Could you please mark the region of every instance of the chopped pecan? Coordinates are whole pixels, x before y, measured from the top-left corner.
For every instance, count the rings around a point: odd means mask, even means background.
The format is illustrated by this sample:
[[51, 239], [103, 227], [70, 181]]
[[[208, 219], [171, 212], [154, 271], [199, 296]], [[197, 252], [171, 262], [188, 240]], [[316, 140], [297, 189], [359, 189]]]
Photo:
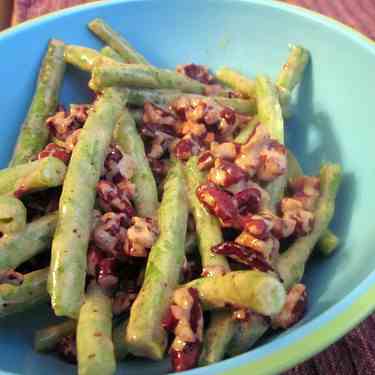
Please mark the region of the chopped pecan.
[[197, 140], [189, 135], [186, 135], [188, 136], [184, 136], [181, 140], [179, 140], [175, 146], [175, 151], [176, 157], [180, 160], [188, 160], [192, 155], [196, 155], [200, 152], [201, 146]]
[[198, 187], [196, 194], [201, 203], [207, 208], [209, 212], [218, 217], [223, 227], [236, 227], [238, 218], [238, 211], [237, 204], [234, 198], [228, 193], [224, 191], [209, 184], [203, 184]]
[[24, 280], [24, 278], [23, 274], [20, 273], [13, 270], [8, 270], [6, 271], [1, 271], [0, 274], [0, 285], [3, 284], [8, 284], [18, 286], [22, 284]]
[[65, 163], [66, 164], [68, 164], [70, 159], [70, 152], [68, 152], [65, 148], [61, 147], [54, 143], [50, 143], [45, 146], [43, 150], [38, 153], [37, 159], [39, 160], [47, 157], [52, 156], [59, 159]]
[[127, 233], [128, 239], [128, 243], [124, 250], [127, 255], [134, 257], [146, 257], [150, 248], [152, 247], [156, 240], [159, 232], [155, 222], [152, 218], [143, 218], [134, 216], [132, 219], [132, 225], [128, 228]]
[[245, 215], [258, 212], [261, 206], [261, 199], [262, 195], [261, 190], [253, 187], [252, 188], [248, 188], [241, 191], [235, 194], [235, 198], [237, 202], [240, 215]]
[[186, 135], [189, 134], [196, 138], [201, 138], [205, 136], [207, 132], [205, 125], [192, 121], [189, 119], [181, 124], [181, 131], [182, 135]]
[[286, 148], [281, 144], [274, 139], [267, 144], [259, 154], [260, 158], [260, 162], [258, 167], [256, 177], [261, 181], [269, 182], [272, 181], [279, 176], [285, 174], [287, 167], [287, 159]]
[[265, 258], [265, 259], [269, 260], [272, 251], [273, 245], [273, 241], [272, 237], [262, 240], [257, 238], [251, 234], [246, 231], [243, 231], [235, 240], [235, 242], [243, 246], [248, 247], [262, 254]]
[[149, 129], [155, 128], [153, 129], [161, 131], [171, 132], [175, 135], [176, 129], [175, 130], [177, 120], [173, 113], [155, 105], [149, 102], [144, 102], [143, 125], [149, 125], [148, 128]]
[[289, 189], [293, 194], [293, 198], [300, 201], [304, 209], [309, 211], [313, 211], [320, 194], [320, 181], [318, 177], [312, 176], [301, 176], [289, 182]]
[[123, 179], [129, 179], [133, 176], [135, 168], [136, 168], [134, 160], [127, 154], [123, 154], [117, 146], [112, 145], [109, 150], [106, 157], [104, 164], [104, 172], [103, 174], [107, 180], [115, 182], [115, 183]]
[[226, 188], [232, 185], [237, 183], [242, 180], [247, 180], [247, 174], [240, 168], [235, 164], [229, 161], [222, 159], [216, 159], [215, 162], [214, 167], [209, 171], [208, 178], [209, 181], [219, 186]]
[[198, 168], [201, 170], [208, 170], [214, 166], [214, 158], [211, 152], [209, 151], [205, 151], [201, 153], [198, 159]]
[[229, 242], [224, 242], [218, 245], [214, 246], [211, 250], [216, 254], [224, 255], [236, 261], [245, 265], [251, 269], [256, 269], [260, 271], [265, 272], [274, 271], [272, 267], [266, 259], [261, 253], [250, 248], [246, 246], [233, 242], [227, 241]]
[[92, 244], [88, 250], [87, 259], [87, 274], [91, 276], [96, 277], [98, 272], [99, 268], [98, 269], [100, 263], [104, 258], [104, 254], [102, 253], [100, 249], [93, 245]]
[[281, 328], [286, 329], [290, 327], [300, 321], [305, 313], [307, 306], [307, 294], [306, 287], [302, 284], [295, 284], [290, 290], [287, 295], [286, 301], [282, 310], [272, 321], [272, 326], [275, 328]]
[[270, 136], [268, 131], [266, 127], [262, 124], [258, 124], [254, 129], [248, 140], [245, 144], [241, 145], [240, 152], [237, 157], [235, 161], [236, 164], [245, 171], [249, 173], [250, 176], [254, 176], [256, 173], [260, 163], [260, 156], [261, 152], [266, 145], [270, 142]]
[[137, 293], [133, 291], [120, 291], [115, 294], [115, 295], [113, 299], [112, 310], [113, 314], [115, 315], [119, 315], [129, 310], [137, 295]]
[[190, 64], [179, 65], [176, 67], [176, 71], [181, 74], [183, 74], [190, 78], [198, 81], [204, 84], [211, 84], [215, 82], [214, 76], [210, 74], [207, 67], [203, 65], [200, 65], [192, 63]]
[[261, 240], [264, 240], [270, 237], [271, 231], [273, 227], [273, 222], [267, 218], [263, 216], [259, 215], [249, 215], [242, 220], [244, 228], [248, 233]]
[[106, 211], [112, 211], [122, 213], [126, 215], [128, 222], [131, 218], [135, 212], [129, 197], [129, 191], [126, 184], [123, 184], [120, 186], [115, 185], [114, 183], [106, 180], [100, 180], [97, 185], [96, 189], [99, 197], [98, 201], [102, 209]]
[[61, 140], [65, 141], [69, 135], [70, 135], [77, 129], [81, 128], [85, 122], [87, 118], [87, 114], [89, 106], [83, 105], [72, 105], [70, 108], [70, 113], [66, 113], [63, 108], [57, 112], [54, 116], [49, 117], [46, 121], [46, 124], [53, 136]]
[[118, 285], [119, 280], [118, 275], [118, 262], [115, 258], [111, 257], [109, 258], [105, 258], [101, 260], [98, 266], [97, 282], [101, 287], [104, 291], [111, 293]]
[[313, 228], [314, 222], [314, 214], [309, 211], [305, 210], [301, 201], [294, 198], [283, 198], [280, 205], [281, 212], [283, 213], [283, 219], [295, 222], [295, 230], [294, 232], [296, 236], [303, 236], [311, 232]]
[[235, 160], [236, 156], [239, 151], [240, 147], [238, 144], [231, 142], [225, 142], [221, 143], [213, 142], [211, 145], [211, 153], [215, 158], [219, 158], [224, 159], [231, 161]]
[[175, 338], [170, 349], [172, 366], [175, 371], [181, 371], [195, 367], [197, 363], [201, 349], [203, 334], [203, 314], [197, 290], [192, 288], [178, 288], [174, 294], [172, 304], [169, 311], [173, 316], [164, 320], [164, 326], [174, 330]]
[[117, 256], [120, 251], [121, 254], [121, 249], [125, 241], [126, 243], [126, 232], [125, 228], [128, 223], [128, 219], [126, 215], [122, 213], [108, 212], [102, 216], [99, 223], [94, 230], [93, 234], [93, 238], [96, 245], [104, 252], [113, 256]]
[[77, 354], [76, 339], [75, 335], [69, 335], [62, 338], [61, 338], [59, 342], [57, 344], [55, 349], [56, 351], [63, 360], [67, 362], [72, 364], [76, 364], [77, 362]]

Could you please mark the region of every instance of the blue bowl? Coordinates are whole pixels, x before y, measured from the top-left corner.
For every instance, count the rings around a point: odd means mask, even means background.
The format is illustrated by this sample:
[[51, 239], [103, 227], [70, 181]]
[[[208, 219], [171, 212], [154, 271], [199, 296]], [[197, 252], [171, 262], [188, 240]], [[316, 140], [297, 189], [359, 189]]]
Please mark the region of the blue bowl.
[[[310, 292], [309, 310], [303, 321], [288, 331], [265, 341], [255, 350], [202, 369], [191, 370], [190, 374], [273, 374], [284, 370], [313, 355], [335, 341], [367, 316], [375, 307], [375, 282], [374, 231], [372, 215], [375, 211], [375, 169], [373, 161], [375, 132], [373, 116], [375, 92], [375, 46], [367, 39], [335, 21], [301, 9], [270, 1], [250, 0], [131, 1], [115, 0], [74, 8], [32, 21], [0, 34], [0, 92], [1, 114], [0, 130], [2, 145], [0, 152], [1, 166], [5, 166], [9, 158], [20, 126], [28, 108], [40, 62], [49, 38], [59, 38], [66, 42], [95, 47], [101, 47], [85, 26], [93, 18], [99, 16], [124, 33], [131, 43], [135, 46], [156, 65], [163, 67], [173, 67], [177, 64], [192, 61], [209, 65], [213, 70], [225, 64], [250, 75], [260, 72], [275, 76], [286, 57], [288, 43], [302, 44], [311, 51], [312, 60], [295, 100], [295, 115], [288, 123], [287, 143], [297, 154], [307, 172], [316, 173], [322, 160], [339, 162], [344, 168], [344, 176], [332, 229], [340, 236], [342, 243], [336, 254], [328, 259], [317, 257], [310, 262], [304, 279]], [[35, 329], [44, 326], [52, 317], [47, 308], [29, 312], [0, 322], [0, 374], [74, 374], [74, 367], [63, 363], [54, 357], [34, 353], [32, 349], [32, 336]], [[69, 68], [66, 75], [62, 97], [63, 103], [86, 102], [90, 99], [85, 74]], [[118, 372], [129, 374], [164, 374], [169, 368], [168, 362], [156, 363], [140, 359], [124, 363]]]

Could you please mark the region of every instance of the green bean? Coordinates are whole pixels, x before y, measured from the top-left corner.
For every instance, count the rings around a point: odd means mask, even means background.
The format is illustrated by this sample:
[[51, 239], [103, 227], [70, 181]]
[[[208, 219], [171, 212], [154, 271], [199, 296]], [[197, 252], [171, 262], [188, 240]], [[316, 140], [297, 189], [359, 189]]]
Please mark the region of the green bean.
[[86, 259], [87, 249], [91, 227], [91, 218], [95, 200], [95, 190], [112, 136], [115, 125], [126, 103], [126, 92], [115, 88], [111, 88], [104, 91], [102, 96], [97, 100], [86, 121], [84, 127], [81, 131], [79, 139], [73, 151], [59, 204], [58, 222], [52, 245], [51, 267], [48, 286], [53, 308], [56, 315], [77, 318], [83, 296], [86, 274]]
[[259, 119], [261, 123], [265, 125], [268, 129], [270, 133], [272, 138], [274, 138], [283, 144], [284, 142], [284, 122], [278, 97], [277, 90], [275, 86], [267, 76], [256, 76], [256, 91], [258, 114]]
[[196, 231], [198, 240], [198, 245], [203, 269], [213, 267], [220, 267], [223, 271], [228, 272], [230, 269], [227, 261], [225, 257], [220, 255], [214, 254], [211, 250], [212, 247], [222, 242], [223, 240], [221, 229], [217, 218], [211, 215], [201, 204], [196, 195], [196, 191], [199, 185], [205, 181], [205, 176], [199, 169], [197, 164], [198, 160], [198, 156], [193, 156], [187, 162], [184, 170], [188, 191], [188, 197], [191, 211], [193, 215], [196, 227]]
[[158, 193], [156, 183], [148, 161], [146, 157], [143, 141], [137, 131], [136, 125], [134, 120], [126, 108], [115, 127], [114, 136], [115, 141], [125, 153], [129, 154], [136, 166], [131, 181], [135, 184], [136, 190], [134, 200], [135, 205], [138, 215], [144, 217], [154, 217], [159, 204], [158, 199]]
[[80, 46], [78, 45], [66, 45], [64, 51], [64, 58], [66, 62], [84, 71], [91, 72], [93, 67], [94, 62], [97, 57], [100, 56], [100, 53], [94, 49]]
[[112, 337], [115, 353], [115, 355], [116, 359], [120, 361], [126, 357], [128, 353], [128, 349], [125, 340], [124, 332], [126, 332], [127, 327], [128, 323], [128, 319], [126, 319], [126, 320], [116, 325], [113, 329], [112, 333]]
[[[339, 243], [339, 239], [330, 229], [326, 229], [317, 243], [317, 247], [321, 254], [328, 256], [338, 247]], [[287, 177], [288, 181], [295, 179], [295, 178], [303, 176], [303, 171], [298, 161], [292, 152], [288, 149], [288, 175]]]
[[94, 34], [111, 47], [120, 55], [124, 62], [128, 63], [141, 64], [149, 65], [148, 61], [130, 45], [128, 41], [113, 29], [101, 19], [98, 18], [91, 21], [88, 25], [89, 28]]
[[128, 103], [135, 106], [143, 107], [144, 103], [148, 101], [162, 107], [166, 107], [173, 101], [182, 96], [184, 97], [206, 100], [213, 100], [221, 105], [229, 107], [240, 113], [253, 115], [256, 111], [256, 103], [254, 99], [248, 100], [233, 98], [228, 98], [220, 96], [207, 97], [193, 94], [185, 94], [177, 90], [157, 90], [135, 89], [130, 89]]
[[283, 285], [273, 276], [263, 272], [253, 271], [233, 271], [228, 273], [223, 276], [214, 276], [196, 279], [184, 285], [184, 287], [189, 287], [196, 288], [199, 294], [204, 309], [208, 310], [224, 308], [230, 304], [245, 308], [249, 308], [258, 313], [264, 315], [272, 315], [278, 313], [283, 306], [285, 299], [285, 291]]
[[269, 325], [264, 318], [258, 315], [251, 315], [249, 321], [240, 322], [237, 326], [236, 332], [232, 338], [228, 346], [227, 354], [230, 356], [234, 356], [240, 354], [249, 350], [265, 333], [268, 329]]
[[277, 269], [281, 277], [284, 281], [284, 285], [288, 289], [293, 285], [301, 280], [303, 275], [306, 263], [314, 247], [321, 236], [327, 228], [334, 214], [335, 204], [335, 199], [341, 180], [341, 169], [339, 165], [335, 164], [326, 164], [321, 167], [320, 174], [320, 183], [321, 193], [317, 203], [317, 207], [315, 211], [315, 218], [313, 230], [310, 234], [299, 238], [283, 253], [280, 256], [277, 263]]
[[102, 48], [100, 52], [102, 55], [112, 59], [119, 62], [124, 62], [124, 61], [120, 55], [111, 47], [110, 46], [106, 46]]
[[332, 254], [337, 248], [339, 245], [340, 241], [338, 237], [331, 231], [327, 229], [318, 240], [317, 247], [321, 254], [328, 256]]
[[245, 96], [250, 98], [255, 96], [255, 84], [254, 80], [248, 78], [234, 70], [228, 67], [221, 67], [216, 73], [218, 80], [225, 85], [229, 86], [229, 87]]
[[304, 48], [300, 46], [294, 45], [289, 45], [290, 51], [287, 61], [283, 66], [280, 72], [276, 81], [276, 85], [281, 88], [290, 92], [294, 89], [297, 84], [299, 84], [302, 78], [304, 70], [310, 58], [309, 51]]
[[283, 66], [280, 72], [276, 81], [276, 85], [278, 89], [279, 93], [279, 98], [283, 113], [284, 117], [288, 118], [290, 115], [290, 109], [289, 109], [291, 98], [291, 94], [296, 85], [302, 80], [304, 70], [309, 60], [309, 52], [302, 47], [293, 45], [289, 45], [290, 53], [288, 57], [287, 61]]
[[236, 143], [243, 144], [247, 142], [250, 136], [253, 132], [255, 128], [259, 123], [259, 118], [256, 116], [254, 116], [248, 123], [245, 127], [243, 127], [234, 140]]
[[217, 311], [211, 314], [211, 318], [210, 323], [204, 335], [202, 352], [199, 361], [199, 365], [204, 366], [217, 362], [223, 359], [233, 336], [239, 323], [235, 321], [232, 316], [232, 311], [222, 311]]
[[28, 113], [20, 131], [10, 165], [14, 166], [28, 162], [34, 158], [44, 147], [48, 140], [49, 132], [45, 124], [46, 119], [55, 113], [58, 103], [59, 93], [65, 69], [65, 64], [63, 56], [64, 50], [64, 43], [58, 40], [50, 40], [47, 51], [40, 69], [35, 91]]
[[116, 363], [112, 338], [112, 302], [110, 297], [106, 296], [99, 286], [95, 282], [90, 284], [86, 293], [85, 300], [80, 310], [77, 326], [77, 349], [78, 371], [78, 375], [111, 375], [115, 373], [116, 369]]
[[25, 311], [42, 302], [47, 302], [49, 298], [46, 287], [48, 272], [48, 268], [44, 268], [27, 274], [24, 276], [24, 280], [22, 284], [18, 286], [7, 284], [0, 284], [0, 318], [8, 316], [16, 313]]
[[[70, 319], [63, 322], [49, 326], [45, 328], [36, 331], [34, 335], [34, 351], [45, 353], [50, 352], [54, 350], [61, 339], [66, 336], [76, 333], [77, 321]], [[124, 334], [128, 321], [126, 320], [114, 326], [112, 332], [112, 339], [114, 347], [115, 356], [117, 360], [121, 360], [125, 358], [128, 353], [124, 338]]]
[[66, 165], [59, 159], [51, 156], [33, 162], [19, 165], [0, 170], [0, 194], [14, 195], [18, 196], [35, 191], [43, 190], [61, 185], [64, 179], [66, 170]]
[[100, 56], [95, 61], [91, 79], [89, 83], [90, 88], [95, 91], [100, 91], [104, 88], [110, 86], [124, 86], [132, 88], [167, 89], [177, 89], [183, 92], [202, 94], [205, 92], [205, 85], [197, 81], [191, 79], [183, 75], [167, 69], [160, 69], [149, 66], [138, 64], [123, 64], [109, 59], [104, 56]]
[[160, 236], [152, 248], [148, 259], [143, 286], [131, 308], [130, 317], [126, 335], [127, 346], [132, 354], [157, 359], [162, 359], [167, 343], [167, 337], [161, 323], [170, 301], [172, 293], [178, 282], [184, 257], [188, 210], [183, 173], [183, 167], [179, 161], [174, 161], [167, 175], [162, 200], [159, 211], [159, 224]]
[[47, 249], [50, 245], [57, 221], [57, 213], [51, 213], [27, 224], [23, 230], [15, 233], [3, 235], [0, 239], [0, 271], [16, 268], [24, 262]]
[[[193, 156], [188, 161], [185, 166], [185, 177], [187, 182], [188, 196], [191, 211], [193, 215], [196, 227], [196, 233], [198, 241], [198, 248], [200, 253], [202, 266], [203, 269], [214, 274], [216, 269], [220, 271], [229, 272], [230, 268], [225, 256], [214, 254], [211, 250], [212, 247], [222, 242], [223, 240], [221, 229], [218, 220], [210, 214], [206, 210], [199, 201], [196, 195], [196, 190], [201, 183], [205, 180], [205, 176], [199, 169], [197, 163], [199, 157]], [[227, 335], [229, 327], [233, 325], [230, 321], [226, 321], [219, 312], [212, 312], [210, 325], [203, 341], [203, 351], [200, 358], [201, 364], [205, 364], [212, 363], [214, 358], [224, 355], [226, 345], [227, 337], [222, 337]]]
[[0, 196], [0, 232], [4, 235], [0, 239], [0, 243], [5, 234], [6, 235], [11, 234], [17, 232], [23, 231], [26, 225], [26, 209], [23, 203], [19, 199], [9, 196]]
[[70, 319], [58, 324], [52, 325], [43, 329], [36, 331], [34, 337], [34, 343], [33, 348], [38, 352], [49, 352], [54, 350], [56, 346], [62, 338], [69, 335], [74, 334], [76, 330], [77, 322]]

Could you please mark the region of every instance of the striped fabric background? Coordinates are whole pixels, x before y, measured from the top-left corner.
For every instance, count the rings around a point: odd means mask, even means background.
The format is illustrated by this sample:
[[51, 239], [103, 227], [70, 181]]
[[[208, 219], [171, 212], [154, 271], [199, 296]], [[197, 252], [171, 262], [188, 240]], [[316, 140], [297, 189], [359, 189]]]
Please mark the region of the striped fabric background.
[[[332, 346], [320, 354], [287, 372], [283, 375], [375, 375], [375, 313], [358, 327]], [[375, 0], [285, 0], [285, 2], [307, 8], [335, 18], [360, 31], [375, 41]], [[94, 0], [14, 0], [12, 24], [16, 24], [28, 19], [65, 7], [89, 2]]]

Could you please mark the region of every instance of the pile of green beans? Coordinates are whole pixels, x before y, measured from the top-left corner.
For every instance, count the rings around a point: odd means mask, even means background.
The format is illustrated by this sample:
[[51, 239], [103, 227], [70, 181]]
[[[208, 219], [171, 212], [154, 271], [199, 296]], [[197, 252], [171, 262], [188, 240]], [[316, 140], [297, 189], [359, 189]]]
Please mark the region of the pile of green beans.
[[[95, 19], [88, 24], [88, 29], [106, 45], [100, 51], [51, 39], [41, 65], [33, 98], [19, 135], [9, 167], [0, 171], [0, 273], [15, 270], [39, 254], [51, 250], [50, 266], [26, 273], [20, 285], [0, 284], [0, 318], [24, 311], [38, 304], [50, 301], [55, 315], [67, 318], [62, 322], [37, 331], [34, 338], [34, 349], [41, 353], [54, 351], [62, 338], [73, 334], [77, 344], [78, 374], [83, 375], [114, 375], [117, 361], [124, 360], [129, 354], [159, 360], [165, 356], [169, 337], [162, 325], [175, 291], [181, 288], [195, 288], [202, 307], [210, 317], [204, 331], [199, 365], [204, 366], [249, 350], [270, 327], [269, 323], [284, 307], [288, 291], [302, 279], [307, 262], [316, 247], [322, 255], [329, 255], [338, 247], [339, 239], [329, 228], [335, 209], [335, 201], [342, 177], [340, 165], [324, 163], [320, 170], [320, 193], [314, 212], [314, 224], [311, 233], [295, 239], [273, 262], [275, 273], [235, 269], [225, 256], [213, 253], [212, 248], [224, 241], [220, 221], [202, 205], [196, 194], [198, 187], [207, 182], [207, 173], [199, 169], [199, 156], [192, 156], [185, 162], [170, 157], [160, 202], [157, 184], [146, 153], [147, 148], [138, 128], [142, 121], [142, 108], [147, 101], [166, 109], [180, 96], [230, 108], [248, 121], [233, 137], [234, 143], [244, 145], [259, 123], [264, 124], [272, 138], [285, 146], [285, 121], [291, 115], [290, 102], [294, 91], [301, 81], [310, 57], [309, 51], [300, 46], [290, 45], [290, 52], [275, 81], [262, 74], [252, 79], [228, 67], [219, 68], [215, 78], [222, 86], [214, 96], [208, 96], [207, 85], [174, 71], [155, 67], [120, 34], [100, 19]], [[106, 154], [112, 142], [133, 160], [136, 167], [129, 178], [135, 189], [133, 200], [137, 216], [154, 219], [160, 232], [148, 255], [142, 286], [127, 316], [112, 317], [113, 298], [105, 293], [96, 281], [87, 277], [87, 253], [92, 234], [97, 182], [101, 177]], [[68, 165], [52, 155], [41, 159], [40, 153], [50, 141], [64, 148], [64, 142], [49, 134], [46, 119], [56, 113], [66, 63], [87, 73], [90, 77], [88, 85], [97, 95], [71, 154]], [[269, 209], [276, 214], [280, 200], [286, 195], [288, 181], [305, 175], [292, 152], [288, 150], [287, 173], [264, 185], [270, 196]], [[58, 210], [30, 220], [25, 195], [62, 186]], [[199, 257], [204, 276], [180, 285], [181, 272], [186, 256]], [[247, 321], [236, 321], [229, 306], [253, 311]], [[195, 232], [187, 231], [189, 213], [194, 220]], [[236, 96], [228, 96], [229, 90], [235, 90]]]

